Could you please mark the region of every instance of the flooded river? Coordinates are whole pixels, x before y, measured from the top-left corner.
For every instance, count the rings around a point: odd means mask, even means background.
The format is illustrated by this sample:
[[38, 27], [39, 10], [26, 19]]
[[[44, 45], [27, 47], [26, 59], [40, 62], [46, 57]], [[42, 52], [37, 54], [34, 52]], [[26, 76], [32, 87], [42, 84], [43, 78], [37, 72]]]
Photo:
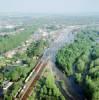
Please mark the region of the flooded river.
[[72, 30], [72, 28], [69, 28], [62, 30], [55, 40], [50, 44], [49, 48], [45, 50], [45, 52], [43, 56], [43, 59], [46, 59], [48, 56], [50, 60], [50, 63], [52, 63], [51, 69], [52, 67], [53, 74], [59, 78], [59, 80], [63, 80], [65, 84], [65, 91], [67, 96], [68, 94], [68, 100], [84, 100], [84, 97], [83, 92], [81, 88], [82, 87], [80, 87], [76, 84], [75, 83], [73, 78], [71, 76], [70, 78], [66, 77], [66, 74], [65, 76], [63, 72], [62, 72], [56, 67], [55, 62], [56, 55], [59, 49], [63, 47], [66, 43], [70, 43], [73, 42], [74, 38], [73, 28]]

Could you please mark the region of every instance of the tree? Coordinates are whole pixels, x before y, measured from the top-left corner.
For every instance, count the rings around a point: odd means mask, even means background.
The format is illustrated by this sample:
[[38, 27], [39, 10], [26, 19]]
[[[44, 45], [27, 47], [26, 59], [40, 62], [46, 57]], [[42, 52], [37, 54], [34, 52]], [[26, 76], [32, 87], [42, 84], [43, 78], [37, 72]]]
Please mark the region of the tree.
[[13, 81], [17, 81], [20, 77], [19, 73], [17, 73], [19, 72], [15, 70], [13, 71], [9, 74], [9, 79]]
[[75, 77], [77, 82], [80, 83], [82, 82], [82, 78], [81, 73], [75, 73]]
[[0, 73], [0, 85], [1, 85], [3, 81], [3, 77], [4, 77], [2, 73]]
[[27, 49], [27, 56], [31, 57], [36, 56], [41, 56], [42, 53], [45, 45], [45, 41], [41, 40], [40, 40], [36, 42], [33, 42]]
[[47, 88], [53, 88], [54, 84], [54, 77], [52, 77], [52, 74], [50, 74], [47, 76], [46, 83]]
[[49, 94], [51, 97], [52, 93], [52, 89], [49, 89]]
[[99, 66], [99, 58], [98, 58], [94, 61], [95, 65], [95, 66]]
[[80, 59], [79, 59], [76, 65], [76, 67], [77, 71], [82, 73], [84, 70], [85, 69], [85, 65], [84, 61], [83, 61]]
[[43, 88], [44, 94], [47, 94], [47, 89], [45, 85], [44, 86]]
[[99, 100], [99, 91], [95, 91], [92, 96], [92, 100]]

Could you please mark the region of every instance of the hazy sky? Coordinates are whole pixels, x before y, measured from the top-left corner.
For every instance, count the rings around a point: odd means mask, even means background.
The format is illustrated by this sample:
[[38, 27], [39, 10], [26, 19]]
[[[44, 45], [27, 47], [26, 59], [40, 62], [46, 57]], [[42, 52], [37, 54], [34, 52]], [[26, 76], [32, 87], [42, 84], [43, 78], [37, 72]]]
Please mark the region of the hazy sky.
[[85, 13], [89, 12], [87, 13], [94, 12], [99, 12], [99, 0], [0, 0], [0, 12], [21, 12], [36, 13], [67, 13], [65, 14], [70, 13]]

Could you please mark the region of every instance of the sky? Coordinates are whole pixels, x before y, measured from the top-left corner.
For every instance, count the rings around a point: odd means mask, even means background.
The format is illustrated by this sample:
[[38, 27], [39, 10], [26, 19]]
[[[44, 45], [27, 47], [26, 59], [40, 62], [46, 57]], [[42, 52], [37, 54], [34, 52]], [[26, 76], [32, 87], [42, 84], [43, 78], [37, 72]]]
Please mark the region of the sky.
[[25, 13], [42, 13], [55, 14], [53, 13], [60, 14], [68, 14], [83, 13], [94, 13], [99, 12], [99, 0], [0, 0], [0, 12], [10, 12]]

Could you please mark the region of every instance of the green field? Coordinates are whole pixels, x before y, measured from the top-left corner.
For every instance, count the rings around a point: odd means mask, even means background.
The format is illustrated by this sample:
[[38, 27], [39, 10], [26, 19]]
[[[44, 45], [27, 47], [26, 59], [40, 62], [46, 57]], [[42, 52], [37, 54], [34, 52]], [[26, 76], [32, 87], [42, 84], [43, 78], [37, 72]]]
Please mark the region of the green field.
[[14, 34], [16, 35], [11, 35], [1, 36], [0, 39], [0, 52], [1, 54], [16, 47], [20, 45], [21, 45], [21, 43], [26, 41], [30, 36], [32, 33], [33, 35], [33, 33], [36, 29], [36, 28], [32, 26], [33, 27], [29, 27], [27, 28], [23, 31], [19, 33]]

